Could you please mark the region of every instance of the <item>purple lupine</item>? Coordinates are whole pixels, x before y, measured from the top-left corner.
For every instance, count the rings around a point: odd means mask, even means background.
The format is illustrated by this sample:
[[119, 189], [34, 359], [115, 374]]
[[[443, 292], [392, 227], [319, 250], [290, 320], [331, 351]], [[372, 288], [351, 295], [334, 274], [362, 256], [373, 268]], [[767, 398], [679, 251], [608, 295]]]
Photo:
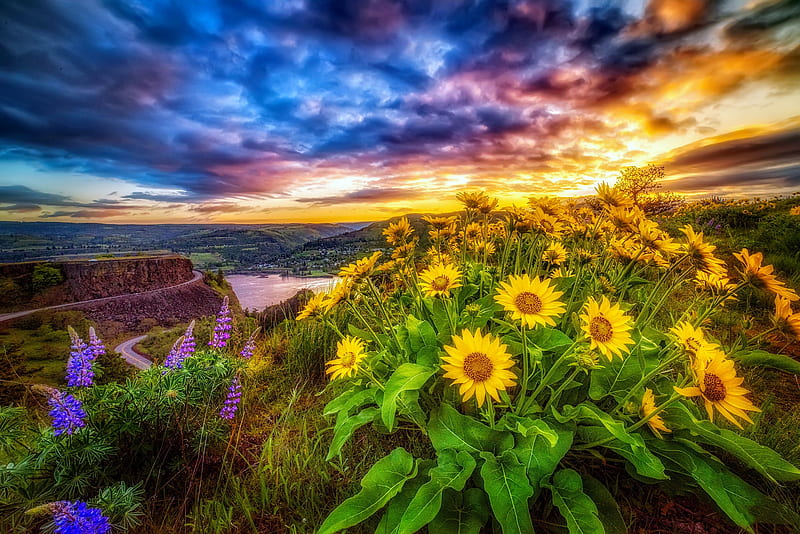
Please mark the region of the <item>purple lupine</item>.
[[226, 399], [219, 415], [224, 419], [231, 420], [235, 417], [241, 397], [241, 383], [238, 374], [233, 377], [233, 378], [229, 387]]
[[228, 297], [226, 296], [218, 313], [214, 329], [212, 338], [209, 342], [209, 346], [213, 348], [223, 348], [227, 346], [227, 341], [230, 337], [231, 324], [232, 320]]
[[193, 335], [193, 329], [195, 325], [195, 321], [193, 319], [188, 326], [186, 332], [184, 333], [183, 340], [180, 347], [180, 353], [183, 360], [189, 357], [194, 355], [196, 345], [194, 336]]
[[89, 327], [89, 347], [91, 351], [95, 358], [102, 356], [106, 354], [106, 349], [104, 344], [102, 340], [97, 337], [94, 327]]
[[245, 359], [249, 359], [253, 356], [255, 348], [255, 339], [260, 329], [260, 326], [251, 334], [240, 353], [240, 356]]
[[49, 504], [49, 507], [52, 514], [56, 534], [108, 534], [111, 530], [111, 525], [108, 517], [104, 516], [103, 512], [100, 508], [90, 507], [84, 501], [60, 501]]
[[87, 346], [72, 327], [68, 327], [68, 331], [70, 335], [72, 343], [70, 356], [67, 363], [66, 374], [67, 383], [68, 387], [89, 386], [93, 386], [94, 373], [92, 367], [95, 356], [94, 348]]
[[81, 401], [76, 398], [72, 395], [59, 390], [53, 389], [50, 393], [48, 403], [51, 407], [49, 415], [52, 419], [52, 426], [56, 436], [63, 434], [71, 435], [78, 429], [86, 426], [85, 419], [87, 415], [83, 408]]
[[178, 369], [182, 368], [184, 359], [182, 353], [180, 349], [184, 341], [184, 337], [182, 336], [176, 340], [172, 348], [166, 358], [164, 364], [164, 368], [174, 369]]

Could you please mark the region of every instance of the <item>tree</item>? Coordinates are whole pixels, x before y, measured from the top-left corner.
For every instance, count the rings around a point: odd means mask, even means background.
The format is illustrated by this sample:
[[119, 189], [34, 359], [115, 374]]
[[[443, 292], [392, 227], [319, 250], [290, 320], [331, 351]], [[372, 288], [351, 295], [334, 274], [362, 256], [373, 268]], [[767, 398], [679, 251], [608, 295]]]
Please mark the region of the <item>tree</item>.
[[663, 186], [658, 182], [666, 176], [664, 167], [649, 164], [645, 167], [625, 167], [620, 171], [620, 175], [617, 179], [616, 186], [619, 190], [633, 201], [634, 205], [640, 208], [649, 215], [654, 215], [671, 211], [683, 204], [683, 198], [671, 192], [656, 191]]
[[32, 276], [32, 284], [35, 291], [41, 291], [45, 289], [60, 284], [65, 280], [59, 268], [42, 264], [40, 264], [35, 266]]

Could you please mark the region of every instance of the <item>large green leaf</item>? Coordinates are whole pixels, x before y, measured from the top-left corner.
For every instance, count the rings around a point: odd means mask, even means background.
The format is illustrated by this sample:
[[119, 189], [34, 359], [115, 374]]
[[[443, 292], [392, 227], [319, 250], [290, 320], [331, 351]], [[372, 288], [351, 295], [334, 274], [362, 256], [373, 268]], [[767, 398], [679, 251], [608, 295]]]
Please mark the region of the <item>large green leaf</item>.
[[800, 480], [800, 469], [788, 462], [773, 450], [729, 430], [720, 428], [708, 421], [696, 419], [684, 405], [679, 405], [669, 412], [674, 420], [687, 429], [695, 436], [695, 440], [718, 447], [735, 456], [745, 464], [754, 469], [773, 482], [782, 481], [793, 481]]
[[545, 327], [541, 327], [527, 333], [527, 340], [532, 343], [540, 349], [544, 351], [552, 351], [557, 348], [566, 346], [572, 344], [573, 340], [563, 332], [557, 329]]
[[355, 389], [349, 389], [332, 400], [324, 406], [323, 414], [327, 416], [343, 411], [348, 412], [351, 408], [359, 407], [369, 401], [373, 401], [375, 397], [375, 389], [365, 389], [361, 390]]
[[408, 506], [401, 520], [399, 530], [399, 534], [413, 534], [431, 521], [439, 512], [442, 502], [442, 495], [447, 488], [461, 492], [476, 466], [476, 459], [465, 451], [444, 450], [438, 454], [438, 466], [430, 470], [430, 480], [421, 487]]
[[438, 514], [428, 526], [428, 534], [479, 534], [489, 517], [489, 506], [486, 495], [480, 488], [470, 488], [462, 492], [458, 492], [451, 490], [446, 490], [443, 496], [441, 508]]
[[664, 466], [660, 459], [647, 448], [643, 439], [637, 434], [632, 434], [634, 440], [624, 441], [615, 438], [605, 427], [597, 426], [582, 426], [577, 430], [582, 440], [588, 443], [607, 439], [611, 439], [600, 446], [615, 452], [632, 464], [639, 475], [658, 480], [665, 480], [669, 478], [666, 474]]
[[432, 460], [419, 460], [417, 466], [417, 472], [416, 476], [405, 483], [400, 493], [390, 500], [380, 521], [375, 531], [375, 534], [398, 534], [401, 520], [409, 504], [414, 497], [421, 486], [428, 482], [428, 472], [437, 464]]
[[485, 451], [498, 453], [513, 447], [514, 441], [511, 433], [494, 430], [470, 417], [461, 414], [451, 406], [443, 403], [439, 408], [433, 411], [428, 426], [428, 431], [431, 442], [436, 450], [441, 452], [446, 449], [452, 449], [474, 453]]
[[745, 366], [754, 366], [769, 367], [800, 375], [800, 361], [784, 355], [771, 353], [761, 350], [754, 350], [750, 351], [739, 351], [730, 356]]
[[668, 464], [669, 468], [690, 476], [738, 526], [752, 532], [751, 526], [756, 518], [752, 510], [765, 500], [765, 496], [725, 468], [722, 464], [715, 460], [689, 441], [681, 439], [673, 439], [668, 441], [653, 440], [652, 446]]
[[421, 388], [424, 384], [437, 370], [437, 368], [425, 367], [412, 363], [405, 363], [398, 367], [385, 384], [383, 401], [381, 407], [381, 415], [383, 423], [391, 431], [394, 425], [397, 400], [398, 395], [402, 392]]
[[350, 417], [344, 417], [339, 419], [334, 430], [334, 435], [329, 450], [326, 461], [330, 460], [339, 454], [343, 446], [357, 429], [375, 420], [379, 413], [378, 408], [372, 407], [361, 411], [357, 415]]
[[505, 451], [499, 457], [487, 452], [480, 453], [484, 463], [480, 472], [486, 493], [488, 494], [494, 517], [501, 526], [503, 534], [533, 534], [533, 527], [528, 502], [534, 491], [527, 476], [525, 467], [512, 451]]
[[661, 461], [649, 451], [641, 435], [637, 433], [629, 433], [622, 422], [615, 420], [612, 416], [590, 403], [583, 403], [575, 407], [564, 406], [564, 419], [570, 419], [590, 425], [580, 429], [581, 434], [587, 442], [591, 442], [613, 437], [617, 439], [601, 446], [608, 448], [612, 448], [634, 464], [638, 472], [644, 476], [657, 479], [668, 479]]
[[582, 475], [584, 493], [590, 497], [597, 507], [599, 517], [603, 525], [606, 534], [627, 534], [628, 530], [618, 505], [615, 499], [608, 489], [598, 480], [588, 475]]
[[547, 422], [541, 419], [534, 419], [530, 417], [525, 417], [510, 413], [506, 413], [501, 419], [498, 424], [502, 424], [506, 429], [526, 437], [536, 435], [540, 435], [549, 441], [551, 446], [555, 446], [558, 440], [558, 436], [555, 430], [551, 428]]
[[406, 481], [414, 477], [416, 473], [416, 466], [412, 455], [402, 448], [397, 448], [377, 462], [364, 477], [361, 482], [361, 491], [356, 495], [345, 500], [326, 518], [317, 534], [333, 534], [364, 521], [384, 506], [391, 499], [401, 491]]
[[562, 469], [554, 474], [552, 483], [549, 487], [553, 496], [553, 502], [567, 522], [567, 526], [570, 534], [605, 534], [605, 529], [599, 518], [596, 504], [583, 492], [583, 485], [580, 475], [572, 469]]
[[408, 339], [412, 352], [416, 353], [425, 346], [437, 346], [436, 332], [430, 324], [426, 321], [422, 321], [411, 315], [406, 318], [406, 328], [408, 332]]
[[554, 445], [542, 434], [533, 434], [529, 436], [517, 435], [516, 444], [513, 450], [525, 468], [529, 481], [537, 495], [542, 485], [553, 473], [561, 460], [570, 449], [573, 439], [573, 432], [559, 429], [554, 430], [558, 439]]
[[646, 373], [652, 371], [658, 363], [654, 358], [644, 358], [645, 365], [643, 369], [640, 357], [629, 356], [621, 360], [615, 358], [609, 363], [605, 363], [603, 367], [591, 371], [589, 395], [593, 400], [600, 400], [609, 394], [619, 401], [626, 396], [642, 377]]

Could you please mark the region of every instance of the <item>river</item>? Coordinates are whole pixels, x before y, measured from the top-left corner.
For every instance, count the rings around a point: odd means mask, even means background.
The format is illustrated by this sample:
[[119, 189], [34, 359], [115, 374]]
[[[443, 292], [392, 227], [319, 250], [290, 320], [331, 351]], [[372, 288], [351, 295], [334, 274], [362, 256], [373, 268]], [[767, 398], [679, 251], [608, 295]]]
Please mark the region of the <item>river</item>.
[[224, 276], [226, 280], [231, 284], [242, 307], [252, 310], [261, 310], [268, 306], [278, 303], [293, 296], [299, 289], [308, 288], [315, 292], [328, 290], [338, 279], [331, 277], [306, 277], [282, 276], [277, 274], [263, 275], [233, 274]]

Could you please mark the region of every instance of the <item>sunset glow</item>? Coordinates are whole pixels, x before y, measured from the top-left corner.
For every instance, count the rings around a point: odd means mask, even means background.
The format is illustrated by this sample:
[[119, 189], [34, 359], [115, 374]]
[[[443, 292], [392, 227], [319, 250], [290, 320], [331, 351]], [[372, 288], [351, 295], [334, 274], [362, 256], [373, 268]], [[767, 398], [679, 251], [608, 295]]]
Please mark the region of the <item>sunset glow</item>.
[[790, 194], [800, 189], [800, 14], [796, 2], [669, 0], [607, 2], [511, 1], [324, 0], [153, 2], [52, 1], [3, 3], [0, 9], [0, 219], [25, 221], [118, 222], [338, 222], [378, 220], [409, 212], [433, 212], [457, 210], [456, 191], [485, 188], [506, 204], [523, 204], [529, 195], [589, 195], [598, 182], [614, 180], [622, 166], [665, 165], [668, 189], [692, 197]]

